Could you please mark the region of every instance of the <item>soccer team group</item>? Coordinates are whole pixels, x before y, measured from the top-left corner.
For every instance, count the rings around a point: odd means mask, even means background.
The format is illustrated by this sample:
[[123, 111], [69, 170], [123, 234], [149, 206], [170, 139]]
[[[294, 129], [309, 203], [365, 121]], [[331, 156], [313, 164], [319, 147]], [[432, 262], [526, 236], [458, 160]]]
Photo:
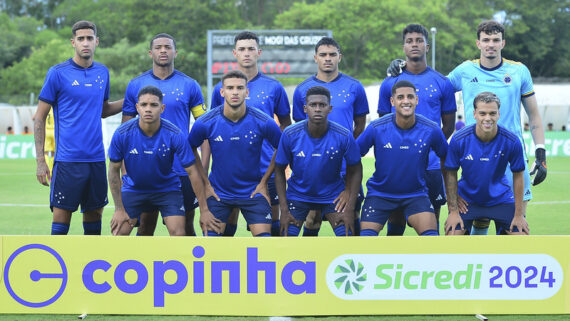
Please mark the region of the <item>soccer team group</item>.
[[[200, 227], [204, 236], [234, 236], [241, 211], [253, 236], [316, 236], [323, 221], [329, 222], [336, 236], [377, 236], [386, 224], [388, 235], [403, 235], [407, 223], [420, 235], [439, 235], [440, 207], [447, 202], [449, 211], [444, 227], [445, 234], [485, 234], [490, 220], [494, 220], [498, 234], [529, 234], [525, 204], [532, 198], [530, 187], [546, 179], [544, 133], [529, 71], [523, 64], [504, 59], [500, 53], [505, 44], [503, 25], [489, 20], [478, 25], [476, 43], [481, 52], [480, 59], [463, 62], [446, 77], [427, 66], [428, 32], [422, 25], [410, 24], [402, 32], [404, 60], [393, 60], [379, 91], [378, 117], [365, 127], [369, 107], [364, 88], [358, 80], [339, 72], [341, 48], [335, 40], [325, 36], [315, 46], [316, 73], [297, 86], [294, 93], [292, 111], [282, 84], [258, 71], [257, 63], [261, 53], [258, 36], [248, 31], [237, 34], [233, 51], [239, 69], [226, 73], [213, 91], [211, 108], [207, 112], [198, 82], [173, 67], [177, 53], [175, 38], [162, 32], [151, 39], [149, 53], [153, 67], [130, 81], [123, 100], [109, 102], [109, 72], [105, 66], [92, 60], [99, 41], [95, 24], [81, 20], [73, 25], [71, 43], [75, 50], [74, 57], [49, 69], [41, 92], [34, 122], [38, 181], [50, 187], [50, 206], [53, 213], [52, 234], [68, 234], [72, 214], [81, 205], [85, 235], [101, 235], [101, 222], [109, 185], [116, 208], [110, 224], [113, 235], [129, 235], [136, 226], [138, 235], [153, 235], [160, 214], [170, 236], [197, 235], [193, 225], [195, 208], [199, 208]], [[529, 172], [522, 140], [521, 101], [528, 116], [537, 158]], [[109, 165], [107, 177], [101, 118], [122, 112], [122, 125], [115, 131], [108, 151]], [[46, 161], [50, 152], [44, 146], [48, 114], [52, 108], [55, 131], [55, 161], [52, 169]], [[367, 185], [366, 199], [362, 188], [363, 170], [361, 159], [374, 146], [375, 170]], [[462, 91], [467, 126], [455, 132], [455, 91]], [[196, 120], [190, 129], [190, 113]], [[458, 168], [463, 170], [458, 182]]]

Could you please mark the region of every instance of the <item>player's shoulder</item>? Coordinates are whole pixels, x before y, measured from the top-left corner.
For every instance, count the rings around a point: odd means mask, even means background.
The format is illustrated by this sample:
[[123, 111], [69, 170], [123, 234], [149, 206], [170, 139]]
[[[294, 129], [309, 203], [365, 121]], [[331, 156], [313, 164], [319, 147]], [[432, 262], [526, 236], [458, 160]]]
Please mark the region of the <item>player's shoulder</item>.
[[473, 68], [478, 69], [479, 69], [480, 63], [480, 59], [473, 59], [471, 60], [466, 60], [457, 66], [455, 68], [452, 72], [458, 72], [468, 70], [472, 70]]
[[71, 59], [69, 59], [67, 60], [52, 66], [50, 69], [54, 71], [59, 72], [71, 67], [73, 67], [72, 62], [71, 64]]
[[124, 135], [134, 130], [137, 130], [138, 124], [139, 119], [136, 117], [134, 118], [133, 118], [120, 125], [117, 129], [117, 133], [121, 134], [119, 135]]
[[303, 131], [306, 125], [307, 121], [305, 118], [305, 120], [298, 122], [297, 122], [294, 124], [290, 125], [284, 129], [283, 134], [289, 136], [293, 136], [297, 135]]
[[247, 111], [245, 112], [249, 115], [263, 122], [265, 122], [269, 120], [273, 120], [273, 118], [272, 118], [264, 112], [254, 107], [246, 106]]
[[176, 69], [174, 69], [173, 73], [173, 77], [175, 77], [180, 78], [189, 83], [196, 84], [197, 84], [197, 81], [193, 78], [186, 74]]
[[342, 80], [347, 82], [354, 83], [361, 85], [361, 82], [357, 79], [353, 77], [343, 73], [339, 72], [339, 75], [338, 79]]
[[105, 70], [108, 72], [108, 68], [102, 63], [94, 61], [93, 62], [92, 67], [90, 68]]
[[477, 125], [473, 124], [464, 127], [456, 132], [453, 136], [452, 139], [459, 142], [460, 141], [464, 140], [474, 135], [475, 132], [474, 127]]
[[136, 85], [142, 82], [145, 82], [148, 78], [152, 76], [152, 69], [150, 70], [148, 70], [142, 73], [130, 80], [129, 85]]
[[512, 132], [506, 129], [505, 127], [498, 125], [498, 129], [497, 134], [502, 136], [505, 139], [512, 142], [520, 142], [520, 141], [517, 135], [516, 135]]
[[178, 134], [182, 133], [181, 129], [178, 128], [178, 127], [168, 120], [164, 118], [161, 118], [161, 124], [162, 128], [166, 130], [166, 131], [174, 134]]
[[382, 126], [388, 125], [391, 123], [392, 123], [394, 115], [393, 113], [390, 113], [385, 115], [370, 122], [369, 126], [373, 127], [374, 128]]
[[444, 75], [428, 66], [427, 69], [428, 72], [430, 76], [438, 80], [438, 81], [449, 82], [449, 79]]
[[516, 61], [503, 58], [503, 65], [508, 69], [522, 71], [527, 71], [528, 69], [528, 67], [521, 62]]
[[303, 81], [298, 85], [297, 84], [296, 90], [301, 90], [310, 86], [315, 85], [315, 81], [316, 77], [314, 75], [309, 77]]
[[346, 137], [352, 135], [352, 134], [349, 130], [337, 123], [333, 121], [329, 121], [329, 130], [334, 133], [341, 136]]
[[207, 112], [199, 117], [196, 121], [196, 123], [209, 123], [219, 118], [223, 110], [223, 106], [218, 106], [220, 107], [213, 108], [211, 109]]
[[415, 115], [416, 119], [416, 123], [417, 123], [429, 128], [441, 130], [439, 125], [433, 121], [424, 116], [420, 114], [417, 114]]

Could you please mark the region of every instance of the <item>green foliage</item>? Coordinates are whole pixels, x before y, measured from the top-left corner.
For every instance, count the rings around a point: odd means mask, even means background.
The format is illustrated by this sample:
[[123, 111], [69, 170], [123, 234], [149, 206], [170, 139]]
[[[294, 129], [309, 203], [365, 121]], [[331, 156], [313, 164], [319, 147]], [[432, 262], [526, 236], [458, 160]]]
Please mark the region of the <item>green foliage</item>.
[[0, 12], [0, 30], [2, 30], [2, 35], [0, 38], [0, 68], [5, 68], [29, 54], [35, 41], [35, 37], [41, 24], [40, 22], [32, 18], [24, 17], [10, 18], [5, 12]]

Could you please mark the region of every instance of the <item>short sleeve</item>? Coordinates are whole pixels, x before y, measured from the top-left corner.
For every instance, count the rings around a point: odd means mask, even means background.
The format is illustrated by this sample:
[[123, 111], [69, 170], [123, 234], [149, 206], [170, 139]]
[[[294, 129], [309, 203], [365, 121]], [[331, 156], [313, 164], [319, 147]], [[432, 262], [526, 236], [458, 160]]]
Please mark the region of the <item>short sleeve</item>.
[[175, 152], [183, 168], [187, 168], [193, 165], [196, 160], [193, 153], [188, 141], [185, 139], [184, 134], [181, 132], [173, 136], [173, 145], [175, 148]]
[[214, 88], [212, 92], [212, 96], [210, 109], [223, 105], [224, 101], [224, 98], [221, 96], [220, 91], [222, 87], [222, 85], [220, 81]]
[[360, 162], [361, 161], [360, 150], [355, 140], [351, 134], [347, 138], [347, 144], [345, 152], [344, 157], [348, 166], [354, 165]]
[[365, 129], [361, 135], [357, 138], [356, 142], [358, 146], [361, 157], [362, 156], [366, 155], [370, 149], [373, 145], [374, 141], [374, 136], [375, 128], [370, 123]]
[[369, 112], [369, 107], [367, 97], [364, 88], [360, 82], [357, 82], [355, 90], [356, 90], [356, 96], [353, 107], [354, 111], [354, 117], [362, 116], [368, 114]]
[[445, 169], [454, 170], [458, 170], [460, 166], [460, 159], [461, 157], [460, 148], [459, 144], [455, 138], [456, 137], [452, 137], [448, 148], [448, 152], [445, 160], [445, 164], [444, 165]]
[[39, 100], [43, 101], [53, 106], [57, 100], [58, 86], [59, 81], [58, 80], [58, 76], [57, 72], [53, 66], [48, 70], [43, 86], [39, 95]]
[[379, 93], [379, 97], [377, 113], [380, 115], [384, 115], [392, 112], [392, 105], [390, 100], [391, 94], [391, 90], [389, 82], [389, 78], [385, 78], [380, 87]]
[[138, 89], [136, 85], [135, 85], [132, 80], [128, 85], [125, 94], [123, 105], [123, 115], [131, 116], [135, 116], [137, 115], [136, 106], [138, 91]]
[[293, 100], [293, 117], [294, 121], [298, 122], [303, 120], [306, 119], [306, 114], [304, 111], [304, 95], [301, 91], [300, 87], [298, 86], [297, 86], [294, 93]]
[[208, 133], [206, 124], [204, 124], [200, 119], [202, 118], [199, 118], [193, 125], [191, 129], [190, 133], [188, 136], [188, 143], [189, 141], [191, 147], [194, 148], [198, 148], [204, 141], [204, 140], [208, 138]]
[[285, 90], [281, 84], [278, 84], [275, 88], [275, 101], [276, 105], [274, 107], [274, 113], [278, 116], [286, 116], [290, 115], [291, 110], [290, 107], [287, 94]]
[[441, 106], [441, 112], [442, 114], [446, 114], [453, 113], [457, 111], [457, 108], [455, 96], [455, 91], [452, 84], [450, 80], [446, 78], [444, 81], [442, 97]]
[[509, 154], [509, 161], [510, 167], [512, 172], [519, 172], [525, 170], [525, 166], [524, 155], [522, 147], [522, 145], [519, 141], [515, 141], [512, 145], [511, 151], [512, 151], [510, 156]]
[[109, 160], [116, 163], [122, 161], [124, 157], [121, 136], [118, 130], [117, 129], [114, 133], [109, 146], [108, 152]]
[[276, 165], [283, 166], [283, 167], [288, 165], [291, 161], [291, 154], [289, 142], [290, 142], [289, 136], [285, 132], [281, 137], [278, 148], [277, 149], [275, 161]]

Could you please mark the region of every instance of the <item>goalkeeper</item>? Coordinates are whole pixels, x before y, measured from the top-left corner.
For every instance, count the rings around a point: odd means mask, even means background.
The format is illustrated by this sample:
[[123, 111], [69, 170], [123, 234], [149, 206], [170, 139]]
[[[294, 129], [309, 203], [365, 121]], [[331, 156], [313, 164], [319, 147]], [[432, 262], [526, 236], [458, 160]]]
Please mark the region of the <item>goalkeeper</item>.
[[[480, 59], [465, 61], [454, 69], [448, 76], [456, 91], [462, 91], [466, 124], [470, 125], [475, 123], [473, 116], [473, 100], [481, 92], [488, 91], [496, 94], [501, 99], [501, 116], [499, 120], [499, 125], [516, 134], [520, 141], [523, 142], [521, 124], [521, 102], [529, 119], [530, 129], [535, 145], [535, 153], [536, 159], [530, 170], [524, 170], [523, 216], [526, 216], [526, 208], [528, 201], [532, 199], [530, 185], [539, 185], [546, 177], [546, 155], [544, 147], [544, 129], [533, 86], [533, 82], [528, 68], [522, 63], [509, 60], [502, 57], [501, 52], [506, 44], [504, 27], [496, 21], [484, 21], [477, 27], [477, 46], [480, 51]], [[472, 234], [487, 234], [488, 221], [474, 221]], [[393, 76], [398, 75], [405, 66], [395, 59], [387, 70]], [[511, 187], [513, 186], [511, 170], [507, 167], [506, 174]], [[529, 175], [534, 175], [532, 179]]]

